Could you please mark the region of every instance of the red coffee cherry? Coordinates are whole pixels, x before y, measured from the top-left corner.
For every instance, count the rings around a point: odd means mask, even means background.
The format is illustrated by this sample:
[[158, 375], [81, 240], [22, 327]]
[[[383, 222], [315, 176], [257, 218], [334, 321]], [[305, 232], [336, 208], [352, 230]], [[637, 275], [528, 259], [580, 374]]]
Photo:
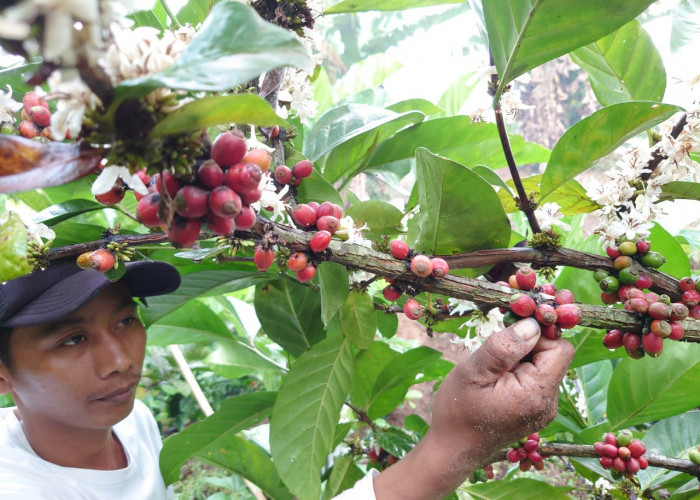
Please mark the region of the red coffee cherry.
[[335, 213], [334, 204], [330, 202], [326, 201], [322, 203], [317, 207], [317, 217], [330, 216], [334, 216]]
[[631, 453], [632, 457], [638, 458], [646, 453], [646, 447], [642, 441], [638, 439], [634, 439], [628, 446]]
[[407, 299], [403, 307], [404, 313], [409, 319], [415, 320], [419, 319], [422, 315], [422, 308], [418, 302], [414, 299]]
[[243, 206], [240, 212], [235, 218], [236, 229], [241, 230], [246, 230], [251, 228], [255, 225], [256, 219], [256, 215], [255, 211], [251, 207]]
[[118, 203], [122, 201], [125, 195], [125, 189], [119, 184], [115, 184], [110, 190], [105, 193], [100, 194], [95, 196], [96, 201], [97, 201], [103, 205], [110, 206]]
[[395, 239], [390, 241], [390, 251], [393, 257], [399, 259], [406, 259], [409, 252], [409, 248], [407, 244], [401, 240]]
[[521, 317], [528, 317], [532, 315], [535, 311], [537, 306], [532, 298], [527, 295], [518, 293], [511, 296], [509, 300], [509, 305], [511, 310], [516, 314]]
[[295, 179], [302, 179], [310, 176], [313, 171], [313, 163], [308, 160], [301, 160], [294, 165], [292, 169], [292, 173]]
[[551, 305], [546, 303], [542, 303], [537, 306], [535, 313], [535, 319], [542, 325], [552, 325], [556, 323], [558, 318], [555, 308]]
[[192, 185], [186, 185], [177, 192], [173, 200], [176, 212], [180, 215], [187, 218], [198, 218], [204, 216], [209, 212], [208, 197], [209, 193], [202, 189]]
[[28, 114], [30, 118], [34, 123], [40, 127], [46, 127], [50, 126], [51, 118], [51, 112], [46, 107], [42, 106], [34, 106], [28, 109]]
[[112, 269], [117, 261], [113, 252], [105, 248], [101, 248], [91, 253], [89, 257], [89, 267], [103, 273]]
[[321, 230], [316, 233], [311, 239], [309, 244], [311, 251], [315, 253], [319, 253], [325, 250], [328, 246], [331, 240], [331, 233], [325, 230]]
[[684, 329], [680, 321], [671, 321], [670, 324], [671, 328], [671, 332], [668, 337], [669, 339], [674, 340], [681, 340], [684, 336]]
[[316, 268], [312, 265], [307, 265], [305, 268], [296, 272], [296, 277], [298, 281], [304, 283], [312, 280], [316, 273]]
[[679, 284], [681, 291], [685, 292], [686, 291], [690, 290], [694, 290], [696, 285], [695, 280], [691, 277], [685, 277], [680, 280]]
[[618, 248], [613, 246], [609, 246], [605, 250], [608, 256], [612, 259], [614, 259], [620, 256], [621, 254]]
[[292, 216], [295, 222], [303, 228], [308, 228], [316, 224], [317, 218], [315, 210], [307, 204], [299, 204], [293, 209]]
[[437, 257], [431, 259], [432, 271], [432, 276], [436, 278], [441, 278], [449, 273], [449, 267], [446, 261], [441, 258]]
[[242, 208], [242, 201], [238, 194], [226, 186], [218, 186], [210, 192], [208, 200], [208, 205], [211, 211], [216, 215], [220, 217], [234, 217], [239, 214]]
[[551, 283], [548, 283], [540, 285], [540, 292], [547, 295], [554, 296], [556, 295], [557, 289], [555, 285]]
[[158, 173], [153, 176], [152, 182], [155, 187], [156, 191], [163, 194], [162, 187], [164, 183], [165, 186], [165, 190], [172, 199], [180, 189], [182, 185], [181, 181], [175, 177], [168, 171], [163, 171], [162, 173]]
[[636, 243], [637, 253], [642, 254], [648, 253], [650, 250], [650, 244], [648, 241], [642, 240], [643, 241], [639, 241]]
[[607, 332], [603, 339], [603, 343], [606, 348], [613, 350], [623, 346], [623, 333], [620, 329], [615, 329]]
[[387, 285], [383, 290], [383, 295], [385, 299], [392, 302], [397, 300], [401, 297], [402, 293], [402, 292], [398, 290], [391, 285]]
[[582, 317], [582, 313], [579, 307], [574, 304], [562, 304], [555, 309], [558, 317], [557, 324], [563, 329], [568, 329], [572, 328], [580, 323]]
[[557, 340], [561, 338], [562, 332], [561, 327], [555, 323], [551, 325], [543, 325], [541, 328], [541, 332], [542, 336], [551, 340]]
[[671, 304], [671, 313], [669, 319], [673, 321], [681, 321], [685, 319], [689, 314], [689, 308], [683, 303], [678, 302]]
[[218, 164], [223, 167], [230, 167], [241, 161], [245, 155], [247, 150], [247, 146], [245, 136], [237, 130], [221, 133], [215, 140], [212, 146], [210, 156]]
[[200, 183], [207, 188], [212, 189], [222, 185], [224, 177], [224, 173], [221, 167], [213, 160], [209, 159], [202, 163], [202, 164], [197, 171], [197, 177]]
[[199, 236], [201, 228], [201, 223], [200, 219], [193, 219], [176, 216], [173, 220], [167, 234], [174, 246], [186, 248], [191, 247], [197, 240]]
[[433, 270], [432, 265], [430, 258], [425, 255], [420, 254], [415, 256], [411, 261], [410, 267], [412, 272], [417, 276], [423, 278], [427, 277], [431, 275]]
[[275, 257], [275, 252], [271, 249], [264, 249], [262, 245], [258, 244], [255, 249], [254, 254], [254, 261], [259, 272], [263, 272], [267, 270], [271, 266], [273, 262]]
[[287, 267], [292, 271], [299, 271], [305, 268], [308, 264], [308, 258], [306, 254], [302, 252], [294, 252], [288, 259], [287, 263]]
[[319, 216], [316, 222], [317, 229], [321, 230], [325, 230], [331, 233], [331, 234], [335, 233], [339, 226], [339, 220], [330, 215]]
[[35, 91], [28, 91], [23, 97], [22, 103], [25, 109], [29, 109], [35, 106], [42, 106], [48, 109], [48, 105], [43, 97], [39, 96]]
[[537, 280], [537, 276], [534, 270], [528, 266], [518, 268], [515, 274], [517, 284], [519, 289], [524, 290], [531, 290], [535, 287]]
[[235, 223], [235, 219], [232, 217], [221, 217], [213, 213], [209, 213], [205, 219], [205, 223], [214, 234], [222, 236], [228, 235], [234, 232], [236, 228]]
[[555, 295], [555, 302], [560, 305], [567, 304], [573, 304], [574, 300], [574, 295], [569, 289], [563, 289], [558, 291]]
[[156, 227], [161, 225], [162, 223], [158, 215], [158, 211], [161, 195], [158, 193], [151, 193], [142, 198], [138, 203], [136, 209], [138, 218], [142, 224], [148, 227]]
[[290, 183], [292, 179], [292, 171], [287, 166], [283, 165], [279, 165], [274, 172], [274, 177], [277, 182], [281, 184], [285, 185]]
[[660, 336], [658, 336], [652, 332], [650, 332], [642, 335], [642, 346], [644, 350], [649, 356], [653, 357], [657, 357], [662, 354], [663, 346], [663, 338]]
[[659, 320], [667, 319], [671, 314], [671, 307], [661, 302], [655, 302], [650, 304], [648, 308], [648, 314], [653, 318]]
[[651, 287], [653, 283], [650, 277], [643, 275], [640, 274], [637, 280], [634, 284], [635, 287], [641, 290], [650, 288]]

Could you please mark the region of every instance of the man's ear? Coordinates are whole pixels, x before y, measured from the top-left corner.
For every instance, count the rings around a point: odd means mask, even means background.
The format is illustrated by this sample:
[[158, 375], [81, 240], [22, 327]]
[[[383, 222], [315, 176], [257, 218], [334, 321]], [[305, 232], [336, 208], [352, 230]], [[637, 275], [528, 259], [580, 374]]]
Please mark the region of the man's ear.
[[0, 360], [0, 395], [7, 394], [11, 392], [12, 384], [12, 379], [11, 374], [9, 370], [5, 364]]

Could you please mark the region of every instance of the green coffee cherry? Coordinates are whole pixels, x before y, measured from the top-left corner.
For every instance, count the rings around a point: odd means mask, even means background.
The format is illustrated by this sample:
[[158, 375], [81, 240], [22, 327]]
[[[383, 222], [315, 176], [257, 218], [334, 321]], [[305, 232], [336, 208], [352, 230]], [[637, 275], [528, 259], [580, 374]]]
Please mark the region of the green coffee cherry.
[[611, 274], [606, 270], [602, 269], [598, 269], [594, 272], [593, 276], [596, 282], [599, 282], [609, 276]]
[[627, 267], [620, 270], [618, 274], [618, 279], [621, 285], [633, 285], [639, 278], [639, 274], [637, 270], [632, 267]]
[[619, 288], [620, 284], [617, 278], [613, 276], [608, 276], [599, 282], [599, 287], [600, 285], [601, 290], [607, 293], [611, 293], [616, 292]]
[[631, 241], [627, 241], [620, 243], [620, 244], [618, 248], [621, 254], [626, 255], [633, 255], [637, 253], [637, 248], [635, 243]]
[[649, 252], [638, 257], [640, 262], [644, 266], [656, 269], [662, 266], [666, 261], [664, 257], [660, 253], [656, 252]]

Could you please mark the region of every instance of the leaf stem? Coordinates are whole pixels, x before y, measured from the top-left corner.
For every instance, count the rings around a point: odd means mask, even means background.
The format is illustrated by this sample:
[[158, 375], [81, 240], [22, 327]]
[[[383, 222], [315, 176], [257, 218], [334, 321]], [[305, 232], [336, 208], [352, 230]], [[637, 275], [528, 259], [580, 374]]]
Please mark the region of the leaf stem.
[[182, 26], [178, 19], [176, 15], [169, 6], [167, 2], [167, 0], [159, 0], [163, 8], [173, 24], [174, 24], [177, 29], [181, 28]]

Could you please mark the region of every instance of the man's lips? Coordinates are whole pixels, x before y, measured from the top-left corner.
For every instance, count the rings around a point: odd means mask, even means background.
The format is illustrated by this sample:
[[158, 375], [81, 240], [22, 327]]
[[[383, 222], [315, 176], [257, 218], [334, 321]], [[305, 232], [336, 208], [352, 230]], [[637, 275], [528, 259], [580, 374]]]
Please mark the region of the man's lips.
[[90, 401], [106, 401], [114, 399], [120, 399], [131, 393], [135, 388], [138, 382], [139, 381], [134, 381], [103, 393], [98, 393], [97, 395], [90, 397]]

